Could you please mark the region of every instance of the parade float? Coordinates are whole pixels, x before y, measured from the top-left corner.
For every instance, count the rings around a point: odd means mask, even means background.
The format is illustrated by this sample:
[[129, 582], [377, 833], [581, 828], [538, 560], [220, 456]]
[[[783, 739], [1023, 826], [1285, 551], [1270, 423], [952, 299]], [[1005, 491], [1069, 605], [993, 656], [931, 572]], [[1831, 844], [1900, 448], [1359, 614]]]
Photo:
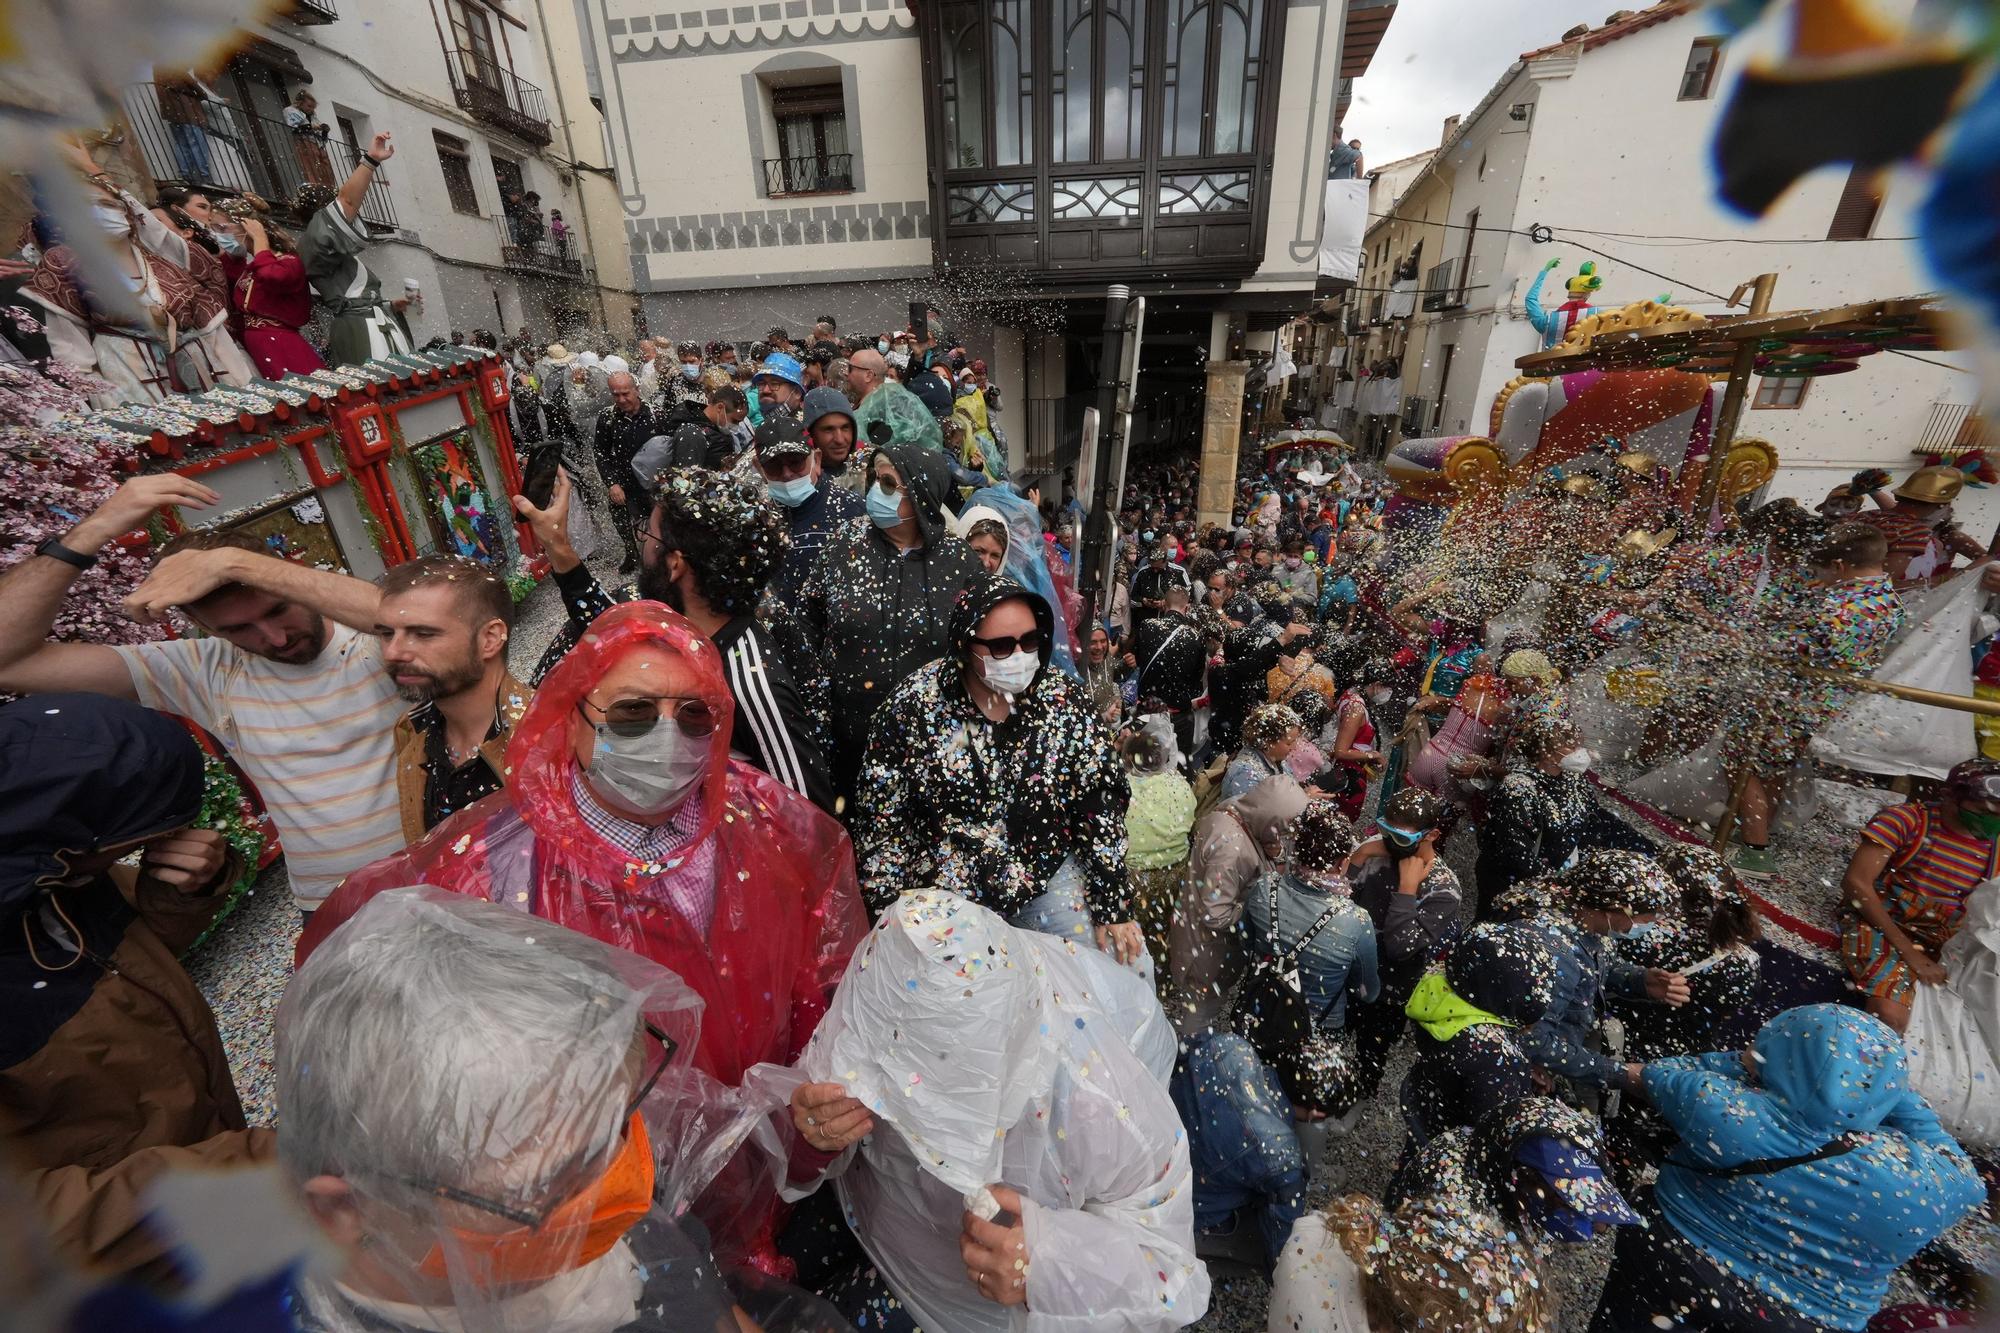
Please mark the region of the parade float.
[[505, 571], [519, 594], [531, 585], [532, 536], [512, 519], [510, 499], [522, 480], [507, 415], [508, 377], [498, 356], [475, 349], [448, 348], [229, 388], [106, 409], [85, 422], [106, 448], [108, 464], [127, 472], [172, 471], [199, 479], [224, 497], [217, 513], [161, 513], [159, 536], [191, 527], [248, 532], [276, 556], [371, 579], [393, 565], [434, 551], [460, 555]]
[[1496, 393], [1485, 434], [1406, 440], [1389, 453], [1385, 470], [1398, 491], [1390, 512], [1392, 528], [1438, 529], [1496, 515], [1537, 478], [1595, 476], [1608, 483], [1619, 480], [1618, 459], [1650, 458], [1649, 475], [1662, 501], [1691, 517], [1706, 514], [1710, 527], [1775, 475], [1779, 459], [1767, 441], [1736, 437], [1736, 424], [1755, 377], [1815, 378], [1855, 372], [1864, 359], [1895, 350], [1924, 351], [1939, 348], [1941, 309], [1931, 298], [1906, 298], [1818, 310], [1709, 317], [1651, 300], [1600, 311], [1577, 320], [1557, 347], [1520, 358], [1521, 374]]
[[[522, 477], [509, 423], [507, 370], [496, 356], [476, 348], [446, 349], [92, 412], [85, 397], [103, 386], [59, 368], [41, 376], [13, 368], [0, 383], [13, 410], [0, 423], [0, 565], [69, 529], [133, 474], [170, 471], [197, 478], [224, 497], [213, 511], [161, 510], [146, 530], [126, 534], [95, 569], [80, 576], [54, 627], [54, 637], [102, 643], [140, 642], [173, 632], [122, 620], [117, 604], [145, 575], [150, 547], [187, 528], [248, 532], [273, 556], [371, 579], [393, 565], [434, 551], [462, 555], [503, 571], [518, 599], [545, 568], [529, 529], [510, 520]], [[210, 756], [201, 824], [222, 830], [251, 867], [232, 900], [278, 852], [254, 791], [210, 737], [201, 736]]]

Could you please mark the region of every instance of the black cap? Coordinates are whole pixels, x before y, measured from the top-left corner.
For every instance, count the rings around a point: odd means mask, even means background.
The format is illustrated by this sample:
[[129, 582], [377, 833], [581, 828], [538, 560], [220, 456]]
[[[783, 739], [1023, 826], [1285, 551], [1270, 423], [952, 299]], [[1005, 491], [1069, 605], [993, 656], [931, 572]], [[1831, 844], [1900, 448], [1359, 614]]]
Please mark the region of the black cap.
[[753, 443], [757, 457], [761, 459], [780, 456], [787, 453], [810, 454], [811, 448], [795, 418], [783, 416], [767, 422], [754, 432]]

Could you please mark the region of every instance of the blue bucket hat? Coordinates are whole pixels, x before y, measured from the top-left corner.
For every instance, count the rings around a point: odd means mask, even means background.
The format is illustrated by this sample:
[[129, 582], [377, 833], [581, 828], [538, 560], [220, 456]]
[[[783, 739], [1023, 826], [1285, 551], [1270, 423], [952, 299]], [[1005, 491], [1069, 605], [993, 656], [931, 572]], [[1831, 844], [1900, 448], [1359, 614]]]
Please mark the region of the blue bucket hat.
[[776, 378], [789, 383], [803, 391], [803, 372], [799, 360], [787, 354], [774, 352], [763, 360], [752, 378], [753, 382], [766, 377]]

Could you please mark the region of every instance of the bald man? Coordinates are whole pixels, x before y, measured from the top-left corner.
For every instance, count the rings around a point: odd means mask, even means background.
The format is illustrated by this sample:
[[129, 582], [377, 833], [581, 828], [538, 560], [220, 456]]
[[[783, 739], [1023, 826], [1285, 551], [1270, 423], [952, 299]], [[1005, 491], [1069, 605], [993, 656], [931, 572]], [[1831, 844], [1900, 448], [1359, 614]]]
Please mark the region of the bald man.
[[864, 349], [855, 352], [850, 359], [848, 374], [848, 394], [857, 406], [886, 381], [888, 368], [886, 359], [875, 349]]
[[647, 440], [664, 432], [664, 424], [643, 396], [631, 372], [612, 373], [607, 383], [613, 402], [598, 416], [593, 437], [593, 454], [608, 496], [613, 520], [627, 551], [620, 573], [631, 573], [637, 566], [636, 526], [644, 522], [645, 489], [632, 469], [632, 461]]

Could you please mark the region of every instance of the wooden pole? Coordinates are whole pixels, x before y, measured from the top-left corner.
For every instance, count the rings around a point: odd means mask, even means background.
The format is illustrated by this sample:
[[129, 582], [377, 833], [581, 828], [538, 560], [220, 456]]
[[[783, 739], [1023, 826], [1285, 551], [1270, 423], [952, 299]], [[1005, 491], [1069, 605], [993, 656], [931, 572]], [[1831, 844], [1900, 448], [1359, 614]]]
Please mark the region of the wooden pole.
[[[1757, 353], [1757, 345], [1753, 340], [1738, 344], [1723, 401], [1712, 437], [1697, 504], [1698, 531], [1707, 531], [1716, 503], [1723, 466], [1734, 440], [1746, 399]], [[1737, 288], [1728, 304], [1735, 305], [1748, 289], [1751, 293], [1748, 314], [1752, 319], [1767, 314], [1777, 277], [1775, 273], [1766, 273]]]

